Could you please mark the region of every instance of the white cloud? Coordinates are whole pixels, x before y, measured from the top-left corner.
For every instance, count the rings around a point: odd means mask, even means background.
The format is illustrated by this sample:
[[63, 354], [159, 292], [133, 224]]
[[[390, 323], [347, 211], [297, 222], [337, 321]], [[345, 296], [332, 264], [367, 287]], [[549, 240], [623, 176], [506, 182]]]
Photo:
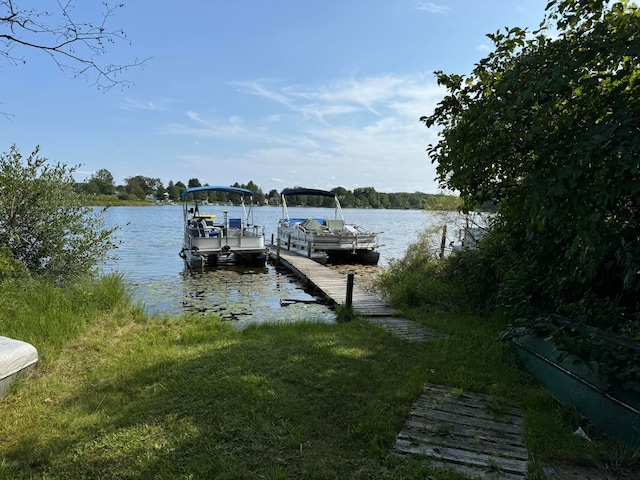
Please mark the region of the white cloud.
[[127, 111], [142, 110], [157, 112], [170, 110], [169, 109], [172, 104], [180, 103], [175, 99], [168, 98], [156, 100], [149, 100], [135, 99], [128, 97], [126, 97], [120, 107], [122, 109]]
[[[272, 101], [263, 110], [262, 118], [242, 118], [237, 115], [217, 119], [214, 114], [188, 111], [182, 120], [166, 126], [162, 133], [198, 138], [204, 148], [210, 143], [218, 157], [183, 157], [189, 168], [210, 172], [213, 165], [227, 177], [242, 181], [252, 180], [267, 191], [288, 186], [327, 187], [328, 174], [335, 176], [335, 183], [350, 189], [371, 185], [379, 191], [419, 191], [419, 185], [431, 185], [436, 173], [425, 152], [427, 145], [436, 141], [436, 134], [419, 121], [420, 116], [430, 114], [445, 92], [430, 76], [420, 75], [409, 76], [381, 75], [372, 77], [342, 79], [322, 85], [277, 85], [273, 82], [252, 81], [232, 83], [240, 92]], [[317, 184], [320, 178], [326, 179], [322, 185]]]
[[420, 1], [416, 3], [416, 8], [419, 10], [425, 11], [429, 13], [434, 13], [439, 14], [448, 12], [450, 10], [447, 6], [430, 2]]

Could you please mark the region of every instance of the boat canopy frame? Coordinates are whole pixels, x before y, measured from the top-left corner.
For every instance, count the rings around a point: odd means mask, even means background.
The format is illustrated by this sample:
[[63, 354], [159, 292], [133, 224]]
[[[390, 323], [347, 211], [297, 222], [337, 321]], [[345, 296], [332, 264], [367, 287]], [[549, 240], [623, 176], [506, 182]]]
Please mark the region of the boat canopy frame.
[[288, 209], [286, 198], [288, 196], [304, 195], [315, 196], [321, 196], [333, 198], [335, 203], [335, 219], [344, 221], [344, 217], [338, 197], [334, 192], [319, 189], [301, 188], [287, 188], [281, 191], [283, 216], [283, 220], [290, 221], [291, 218]]
[[[220, 192], [238, 194], [240, 195], [243, 217], [242, 221], [248, 226], [254, 225], [253, 214], [253, 192], [245, 188], [226, 186], [208, 186], [192, 187], [188, 188], [182, 192], [181, 197], [184, 202], [184, 216], [186, 221], [188, 213], [188, 202], [187, 197], [191, 194], [202, 192]], [[245, 197], [249, 197], [249, 207], [248, 212], [244, 199]], [[195, 209], [197, 210], [198, 202], [194, 194]]]

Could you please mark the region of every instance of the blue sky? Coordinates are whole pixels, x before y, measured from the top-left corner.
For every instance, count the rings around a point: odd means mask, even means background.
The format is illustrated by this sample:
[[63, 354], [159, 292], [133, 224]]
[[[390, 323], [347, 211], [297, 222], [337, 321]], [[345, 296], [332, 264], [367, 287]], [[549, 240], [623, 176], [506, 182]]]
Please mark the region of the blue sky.
[[[266, 192], [296, 186], [322, 189], [372, 187], [381, 192], [438, 192], [434, 168], [424, 151], [437, 135], [419, 122], [420, 116], [430, 114], [445, 92], [436, 85], [434, 70], [467, 75], [492, 46], [486, 35], [508, 26], [536, 28], [543, 18], [547, 0], [443, 0], [430, 2], [419, 0], [260, 0], [126, 1], [109, 25], [123, 28], [131, 42], [113, 45], [104, 60], [122, 64], [149, 57], [144, 68], [131, 68], [123, 76], [132, 86], [101, 91], [83, 78], [73, 79], [61, 72], [46, 54], [23, 49], [25, 64], [13, 65], [0, 61], [0, 111], [11, 115], [0, 119], [0, 151], [7, 152], [14, 142], [25, 156], [40, 144], [41, 156], [71, 165], [81, 165], [76, 178], [82, 181], [101, 168], [109, 169], [118, 185], [134, 175], [186, 182], [192, 177], [211, 185], [254, 182]], [[82, 0], [82, 9], [99, 18], [101, 0]]]

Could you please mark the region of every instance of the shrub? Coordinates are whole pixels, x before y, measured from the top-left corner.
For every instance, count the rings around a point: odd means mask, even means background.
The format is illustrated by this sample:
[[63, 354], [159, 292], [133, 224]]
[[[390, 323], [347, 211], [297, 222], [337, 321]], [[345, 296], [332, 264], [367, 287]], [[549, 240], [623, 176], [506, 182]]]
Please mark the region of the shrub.
[[386, 292], [394, 305], [406, 305], [430, 310], [461, 311], [479, 313], [488, 313], [495, 307], [496, 291], [496, 273], [492, 257], [480, 249], [468, 249], [441, 259], [433, 249], [430, 232], [426, 231], [420, 234], [417, 241], [409, 245], [403, 258], [392, 261], [387, 269], [383, 270], [379, 282], [380, 288]]
[[113, 229], [106, 229], [101, 213], [91, 208], [83, 206], [81, 198], [74, 190], [75, 181], [72, 176], [76, 169], [60, 163], [51, 165], [47, 159], [38, 156], [38, 148], [24, 161], [17, 147], [13, 144], [9, 152], [0, 155], [0, 243], [10, 250], [13, 258], [34, 274], [43, 275], [58, 281], [84, 275], [107, 256], [109, 250], [115, 246], [112, 240]]

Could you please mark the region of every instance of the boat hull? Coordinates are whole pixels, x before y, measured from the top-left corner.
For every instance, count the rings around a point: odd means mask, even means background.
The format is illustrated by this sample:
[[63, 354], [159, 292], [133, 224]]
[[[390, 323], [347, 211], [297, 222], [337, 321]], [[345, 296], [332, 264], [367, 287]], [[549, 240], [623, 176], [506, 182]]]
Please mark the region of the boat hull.
[[182, 258], [184, 259], [188, 267], [192, 269], [201, 269], [207, 267], [213, 267], [222, 264], [231, 264], [250, 265], [265, 266], [267, 258], [266, 250], [248, 251], [232, 251], [200, 252], [196, 250], [188, 249], [184, 249], [181, 253]]
[[609, 389], [604, 382], [591, 372], [586, 366], [564, 358], [552, 339], [524, 331], [510, 341], [523, 368], [538, 380], [547, 391], [561, 403], [574, 406], [577, 411], [611, 435], [633, 448], [640, 448], [640, 396], [638, 392], [623, 389], [619, 387]]
[[278, 227], [278, 239], [282, 248], [312, 259], [320, 263], [344, 264], [349, 263], [355, 263], [375, 265], [379, 262], [379, 253], [376, 249], [378, 244], [376, 233], [355, 234], [315, 234], [303, 232], [295, 228], [285, 227]]
[[25, 376], [34, 369], [39, 359], [37, 351], [32, 345], [22, 341], [0, 336], [0, 397], [4, 396], [9, 390], [12, 383]]

